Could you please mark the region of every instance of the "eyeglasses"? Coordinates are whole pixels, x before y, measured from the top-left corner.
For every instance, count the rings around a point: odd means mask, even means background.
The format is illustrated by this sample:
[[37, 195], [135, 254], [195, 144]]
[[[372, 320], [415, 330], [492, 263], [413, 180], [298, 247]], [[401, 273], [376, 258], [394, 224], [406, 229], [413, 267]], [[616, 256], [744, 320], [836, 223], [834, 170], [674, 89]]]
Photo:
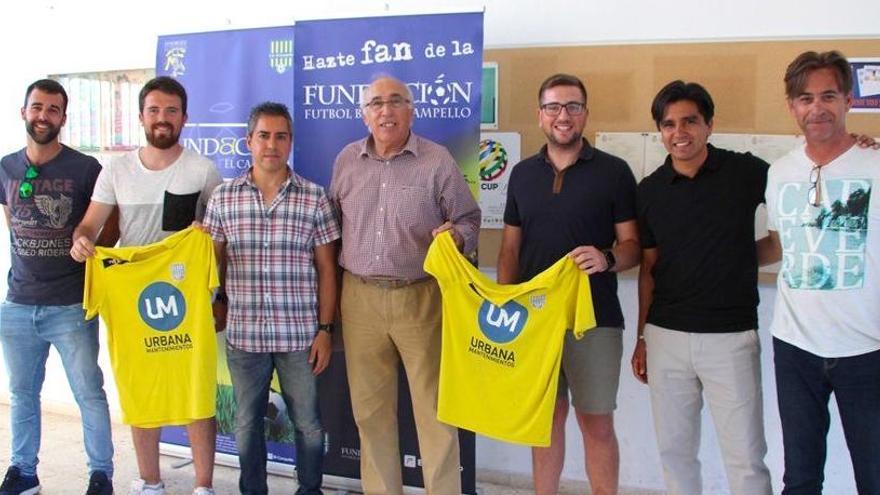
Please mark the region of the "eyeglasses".
[[386, 105], [395, 110], [399, 109], [410, 103], [410, 100], [398, 96], [394, 96], [387, 100], [382, 100], [377, 98], [370, 101], [364, 105], [367, 108], [372, 111], [377, 112], [381, 111], [382, 107]]
[[810, 187], [808, 191], [808, 201], [811, 206], [818, 207], [821, 203], [821, 182], [820, 180], [821, 166], [814, 166], [811, 170], [809, 179], [810, 183]]
[[570, 116], [579, 116], [584, 112], [585, 104], [578, 102], [571, 102], [565, 103], [551, 102], [540, 105], [540, 108], [549, 116], [556, 116], [560, 114], [562, 109], [565, 108], [567, 112]]
[[24, 178], [21, 183], [19, 189], [19, 196], [23, 199], [27, 199], [33, 196], [34, 190], [32, 182], [35, 179], [39, 176], [39, 169], [33, 165], [29, 165], [26, 170]]

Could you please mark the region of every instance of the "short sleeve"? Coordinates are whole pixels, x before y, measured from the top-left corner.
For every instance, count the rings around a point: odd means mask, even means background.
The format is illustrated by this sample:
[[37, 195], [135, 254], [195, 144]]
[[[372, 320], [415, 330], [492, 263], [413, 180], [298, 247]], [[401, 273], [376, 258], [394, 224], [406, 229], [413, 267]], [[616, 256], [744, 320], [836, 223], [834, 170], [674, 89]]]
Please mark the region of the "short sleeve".
[[203, 220], [203, 227], [210, 235], [213, 240], [219, 242], [226, 242], [226, 237], [220, 210], [222, 203], [223, 192], [218, 190], [209, 198]]
[[460, 273], [461, 256], [449, 231], [445, 231], [436, 236], [430, 245], [423, 265], [423, 269], [435, 278], [442, 287], [451, 282], [454, 282]]
[[324, 191], [320, 189], [315, 218], [315, 244], [319, 246], [332, 242], [340, 238], [340, 229], [335, 208]]
[[768, 230], [774, 231], [778, 231], [779, 229], [777, 222], [776, 193], [776, 182], [774, 170], [774, 167], [770, 167], [767, 174], [767, 183], [764, 194], [766, 202], [767, 212], [767, 224]]
[[573, 278], [572, 284], [573, 286], [569, 292], [572, 296], [571, 304], [573, 305], [573, 324], [571, 327], [576, 338], [579, 339], [589, 330], [596, 327], [597, 323], [590, 285], [590, 281], [588, 275], [580, 270], [573, 260], [569, 259], [568, 267], [567, 269]]
[[97, 202], [107, 204], [116, 205], [117, 203], [115, 188], [113, 182], [112, 165], [101, 168], [95, 183], [91, 199]]
[[521, 218], [517, 203], [518, 181], [517, 167], [515, 166], [512, 171], [507, 190], [505, 208], [503, 218], [504, 223], [513, 226], [522, 226]]
[[[217, 267], [217, 263], [213, 243], [209, 238], [204, 243], [202, 260], [203, 259], [207, 260], [208, 276], [208, 290], [212, 291], [218, 287], [219, 287], [219, 277]], [[205, 235], [206, 239], [208, 237], [205, 233], [199, 232], [200, 235]]]
[[0, 204], [7, 205], [6, 187], [9, 181], [9, 178], [5, 172], [5, 168], [2, 170], [0, 170]]
[[207, 169], [205, 181], [205, 186], [202, 192], [205, 204], [215, 191], [218, 186], [224, 182], [216, 167], [212, 164]]
[[102, 170], [101, 164], [94, 157], [86, 157], [86, 169], [84, 177], [84, 181], [85, 181], [81, 190], [86, 202], [92, 197], [96, 182]]
[[636, 197], [637, 209], [637, 218], [640, 244], [643, 249], [650, 249], [656, 247], [656, 240], [650, 227], [648, 216], [648, 212], [652, 200], [652, 196], [650, 188], [650, 179], [646, 178], [639, 184]]
[[769, 167], [769, 163], [760, 158], [749, 155], [752, 159], [752, 172], [751, 183], [753, 187], [750, 192], [756, 204], [766, 203], [765, 191], [766, 191]]
[[617, 184], [617, 189], [615, 193], [614, 214], [614, 223], [620, 223], [631, 220], [636, 219], [636, 190], [637, 188], [635, 178], [630, 168], [624, 160], [620, 161], [621, 166], [618, 177]]
[[86, 261], [83, 300], [83, 307], [86, 313], [85, 319], [93, 318], [99, 314], [104, 296], [103, 286], [101, 274], [101, 259], [99, 255], [90, 256]]

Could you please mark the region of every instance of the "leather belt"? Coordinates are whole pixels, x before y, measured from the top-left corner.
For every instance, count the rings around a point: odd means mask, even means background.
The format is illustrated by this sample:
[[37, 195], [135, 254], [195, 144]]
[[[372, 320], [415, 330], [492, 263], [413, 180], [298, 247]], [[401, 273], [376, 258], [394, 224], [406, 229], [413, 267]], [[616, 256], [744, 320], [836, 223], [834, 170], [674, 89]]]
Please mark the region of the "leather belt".
[[379, 277], [369, 277], [357, 275], [350, 272], [349, 273], [356, 279], [362, 283], [375, 286], [382, 289], [397, 289], [428, 281], [432, 277], [426, 277], [415, 279], [398, 279]]

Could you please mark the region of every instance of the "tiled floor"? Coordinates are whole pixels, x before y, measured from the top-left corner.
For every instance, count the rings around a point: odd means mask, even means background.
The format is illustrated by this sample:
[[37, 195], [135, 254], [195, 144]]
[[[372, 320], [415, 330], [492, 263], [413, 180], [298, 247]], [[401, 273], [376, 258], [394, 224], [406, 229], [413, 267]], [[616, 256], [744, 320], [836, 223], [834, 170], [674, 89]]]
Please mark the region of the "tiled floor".
[[[88, 477], [86, 471], [86, 459], [81, 438], [81, 429], [78, 417], [49, 413], [44, 413], [43, 420], [42, 444], [38, 472], [42, 487], [41, 493], [47, 495], [85, 493]], [[114, 423], [113, 432], [115, 451], [115, 468], [114, 483], [117, 493], [126, 494], [131, 480], [138, 476], [130, 434], [126, 426]], [[168, 495], [188, 495], [192, 488], [192, 468], [189, 464], [178, 468], [173, 467], [182, 463], [182, 459], [162, 455], [161, 466]], [[217, 465], [214, 480], [215, 491], [219, 494], [237, 494], [237, 469]], [[0, 404], [0, 477], [5, 470], [9, 460], [9, 405]], [[531, 490], [517, 489], [478, 482], [478, 492], [482, 495], [529, 495], [535, 493]], [[270, 492], [292, 494], [295, 490], [295, 483], [292, 478], [270, 475], [269, 484]], [[327, 489], [325, 495], [341, 493], [333, 489]]]

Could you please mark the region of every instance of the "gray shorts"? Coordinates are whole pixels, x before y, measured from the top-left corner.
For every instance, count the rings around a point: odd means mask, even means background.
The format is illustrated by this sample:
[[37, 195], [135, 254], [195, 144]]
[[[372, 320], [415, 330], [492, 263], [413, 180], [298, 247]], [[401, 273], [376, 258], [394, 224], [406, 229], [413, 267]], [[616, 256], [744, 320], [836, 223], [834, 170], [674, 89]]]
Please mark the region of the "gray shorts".
[[576, 340], [572, 332], [566, 332], [558, 390], [558, 397], [564, 397], [571, 391], [571, 403], [578, 412], [590, 414], [611, 414], [616, 408], [616, 401], [621, 367], [622, 349], [622, 327], [598, 327], [588, 331], [581, 340]]

